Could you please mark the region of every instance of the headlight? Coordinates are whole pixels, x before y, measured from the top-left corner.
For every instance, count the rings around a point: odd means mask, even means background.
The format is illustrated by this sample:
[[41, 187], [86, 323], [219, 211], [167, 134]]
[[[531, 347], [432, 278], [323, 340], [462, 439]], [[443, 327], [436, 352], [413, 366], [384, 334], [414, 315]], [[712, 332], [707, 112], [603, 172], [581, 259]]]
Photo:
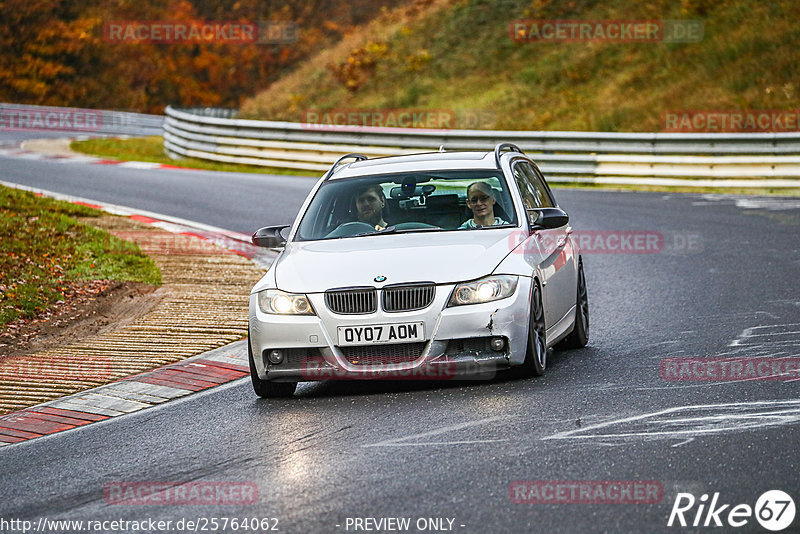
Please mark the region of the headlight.
[[448, 304], [448, 307], [462, 305], [483, 303], [498, 300], [511, 296], [515, 292], [518, 281], [518, 276], [503, 275], [498, 276], [490, 276], [476, 281], [460, 284], [455, 287]]
[[264, 313], [270, 314], [289, 315], [315, 315], [312, 307], [308, 299], [305, 295], [288, 293], [275, 289], [268, 289], [258, 293], [258, 302], [260, 310]]

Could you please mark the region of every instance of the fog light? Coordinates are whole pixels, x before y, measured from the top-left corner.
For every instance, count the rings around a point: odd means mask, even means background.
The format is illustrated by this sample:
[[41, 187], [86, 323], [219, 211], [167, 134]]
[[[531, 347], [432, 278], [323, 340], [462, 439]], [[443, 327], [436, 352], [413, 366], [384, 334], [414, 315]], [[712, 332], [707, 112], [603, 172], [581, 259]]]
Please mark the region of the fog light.
[[268, 355], [268, 360], [273, 364], [280, 364], [283, 360], [283, 354], [281, 350], [271, 350]]
[[493, 337], [490, 342], [490, 346], [493, 350], [498, 351], [502, 351], [505, 347], [505, 339], [501, 337]]

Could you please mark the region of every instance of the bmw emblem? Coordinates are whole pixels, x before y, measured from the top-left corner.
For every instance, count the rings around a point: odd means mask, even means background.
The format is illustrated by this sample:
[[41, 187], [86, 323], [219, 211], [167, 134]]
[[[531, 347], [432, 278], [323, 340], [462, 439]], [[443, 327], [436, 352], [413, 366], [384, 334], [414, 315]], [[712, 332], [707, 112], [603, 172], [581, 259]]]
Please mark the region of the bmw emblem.
[[382, 275], [379, 275], [374, 278], [374, 281], [379, 283], [382, 282], [386, 281], [387, 277]]

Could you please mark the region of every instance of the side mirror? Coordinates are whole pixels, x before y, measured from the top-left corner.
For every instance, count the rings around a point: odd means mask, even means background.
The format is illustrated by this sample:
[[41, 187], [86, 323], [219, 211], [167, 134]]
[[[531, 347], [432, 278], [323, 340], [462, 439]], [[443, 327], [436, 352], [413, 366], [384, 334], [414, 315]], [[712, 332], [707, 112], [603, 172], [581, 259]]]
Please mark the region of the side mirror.
[[544, 229], [552, 229], [559, 228], [565, 225], [569, 222], [569, 218], [568, 214], [559, 208], [539, 208], [537, 209], [531, 209], [527, 210], [530, 228], [532, 231]]
[[261, 228], [253, 234], [251, 240], [254, 245], [259, 247], [272, 248], [283, 246], [287, 240], [280, 234], [282, 230], [291, 226], [292, 225], [275, 225]]

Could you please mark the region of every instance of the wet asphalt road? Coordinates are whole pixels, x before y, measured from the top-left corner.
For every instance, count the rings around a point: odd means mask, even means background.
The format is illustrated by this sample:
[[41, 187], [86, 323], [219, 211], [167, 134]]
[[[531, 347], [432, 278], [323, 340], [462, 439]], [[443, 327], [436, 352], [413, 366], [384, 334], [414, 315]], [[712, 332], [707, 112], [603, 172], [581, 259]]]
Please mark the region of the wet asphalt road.
[[[584, 255], [591, 310], [590, 346], [577, 351], [551, 354], [545, 377], [520, 381], [503, 377], [476, 383], [303, 383], [293, 399], [267, 401], [255, 397], [247, 380], [81, 429], [0, 448], [0, 518], [97, 520], [190, 519], [221, 517], [277, 518], [280, 532], [356, 532], [347, 518], [411, 518], [410, 532], [442, 530], [416, 529], [419, 518], [447, 518], [456, 532], [696, 532], [716, 529], [666, 527], [676, 494], [719, 494], [719, 503], [753, 505], [764, 491], [777, 488], [790, 494], [800, 508], [800, 380], [744, 380], [707, 383], [663, 380], [661, 360], [686, 357], [787, 358], [800, 356], [800, 199], [740, 199], [736, 197], [652, 193], [619, 193], [555, 189], [556, 196], [577, 230], [660, 232], [665, 241], [659, 254], [588, 253]], [[181, 171], [152, 171], [0, 158], [0, 179], [190, 219], [246, 233], [263, 225], [291, 220], [314, 181], [306, 178]], [[107, 504], [103, 487], [118, 481], [243, 482], [257, 485], [259, 497], [255, 504], [132, 506]], [[508, 491], [513, 481], [653, 481], [664, 490], [656, 504], [513, 503]], [[752, 516], [741, 529], [724, 528], [715, 531], [765, 532]], [[800, 531], [798, 518], [786, 532]], [[685, 515], [692, 522], [697, 505]]]

